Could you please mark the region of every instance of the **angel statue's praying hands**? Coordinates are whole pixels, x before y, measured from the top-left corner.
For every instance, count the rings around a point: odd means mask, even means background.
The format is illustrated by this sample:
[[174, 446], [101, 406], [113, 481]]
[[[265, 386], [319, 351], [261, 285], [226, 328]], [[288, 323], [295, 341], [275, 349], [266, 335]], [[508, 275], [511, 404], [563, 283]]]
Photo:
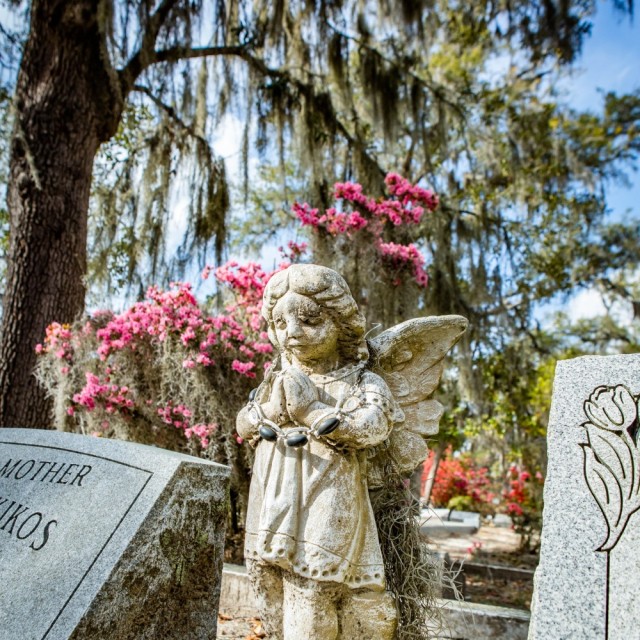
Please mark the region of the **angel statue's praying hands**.
[[280, 354], [280, 366], [274, 366], [237, 417], [237, 432], [256, 446], [246, 525], [245, 556], [265, 629], [272, 640], [329, 640], [359, 638], [393, 639], [396, 626], [395, 596], [386, 590], [384, 563], [369, 492], [383, 484], [390, 464], [397, 473], [408, 475], [426, 458], [427, 448], [423, 436], [436, 432], [443, 407], [429, 398], [442, 376], [444, 356], [466, 329], [466, 320], [458, 316], [416, 319], [399, 325], [368, 342], [365, 338], [365, 322], [343, 278], [333, 270], [316, 265], [294, 265], [274, 275], [265, 289], [262, 313], [267, 322], [270, 339]]

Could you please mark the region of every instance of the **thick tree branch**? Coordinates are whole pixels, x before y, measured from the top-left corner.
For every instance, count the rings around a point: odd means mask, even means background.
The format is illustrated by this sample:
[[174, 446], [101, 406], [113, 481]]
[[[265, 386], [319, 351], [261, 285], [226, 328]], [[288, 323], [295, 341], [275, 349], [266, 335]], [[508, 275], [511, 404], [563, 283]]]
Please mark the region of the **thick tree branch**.
[[168, 115], [170, 119], [198, 143], [206, 153], [208, 158], [212, 161], [212, 154], [207, 140], [197, 133], [195, 129], [190, 125], [184, 122], [179, 116], [175, 109], [165, 103], [155, 96], [149, 88], [142, 85], [135, 84], [131, 90], [145, 94], [151, 101]]
[[217, 56], [235, 56], [244, 57], [244, 53], [248, 51], [246, 45], [232, 45], [230, 46], [219, 46], [190, 48], [177, 46], [155, 52], [153, 62], [165, 62], [174, 63], [181, 60]]
[[136, 80], [143, 71], [156, 61], [154, 58], [156, 42], [160, 31], [170, 12], [178, 0], [163, 0], [160, 4], [149, 20], [139, 48], [123, 69], [119, 71], [120, 83], [121, 81], [122, 94], [126, 96], [132, 88]]
[[[255, 56], [246, 45], [232, 45], [230, 46], [196, 47], [171, 47], [163, 50], [155, 51], [144, 59], [146, 67], [152, 64], [163, 62], [174, 63], [182, 60], [216, 56], [233, 56], [242, 59], [252, 68], [263, 76], [283, 81], [288, 85], [296, 89], [311, 104], [316, 108], [321, 97], [315, 90], [313, 86], [296, 78], [287, 70], [277, 69], [270, 67], [261, 59]], [[322, 110], [325, 117], [329, 116], [332, 124], [341, 136], [354, 148], [378, 167], [383, 176], [385, 171], [379, 164], [367, 151], [366, 146], [357, 136], [353, 135], [341, 120], [333, 108], [334, 103], [330, 102], [331, 110], [327, 112], [325, 103]], [[132, 84], [130, 88], [142, 91], [155, 101], [155, 99], [146, 88]], [[158, 105], [167, 110], [166, 105]]]

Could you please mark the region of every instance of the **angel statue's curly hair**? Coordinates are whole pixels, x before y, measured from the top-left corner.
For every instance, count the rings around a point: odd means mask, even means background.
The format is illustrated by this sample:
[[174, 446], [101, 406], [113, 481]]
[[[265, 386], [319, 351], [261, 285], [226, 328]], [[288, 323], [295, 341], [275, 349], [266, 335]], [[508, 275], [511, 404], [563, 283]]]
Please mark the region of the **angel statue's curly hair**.
[[273, 275], [266, 286], [263, 296], [262, 315], [267, 322], [269, 338], [274, 345], [278, 345], [273, 318], [273, 309], [281, 298], [288, 292], [294, 292], [309, 298], [322, 308], [326, 310], [340, 331], [338, 346], [341, 361], [345, 364], [353, 362], [366, 362], [369, 358], [369, 352], [365, 338], [366, 320], [361, 314], [346, 282], [336, 271], [326, 267], [313, 264], [295, 264]]

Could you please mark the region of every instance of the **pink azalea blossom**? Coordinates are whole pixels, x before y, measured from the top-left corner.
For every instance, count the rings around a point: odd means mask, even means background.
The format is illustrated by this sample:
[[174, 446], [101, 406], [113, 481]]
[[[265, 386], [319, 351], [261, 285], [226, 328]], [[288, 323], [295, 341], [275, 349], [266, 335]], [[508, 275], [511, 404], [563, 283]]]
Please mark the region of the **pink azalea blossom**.
[[232, 363], [231, 368], [235, 371], [241, 374], [254, 379], [256, 374], [252, 371], [255, 367], [255, 362], [242, 362], [236, 359], [234, 359]]

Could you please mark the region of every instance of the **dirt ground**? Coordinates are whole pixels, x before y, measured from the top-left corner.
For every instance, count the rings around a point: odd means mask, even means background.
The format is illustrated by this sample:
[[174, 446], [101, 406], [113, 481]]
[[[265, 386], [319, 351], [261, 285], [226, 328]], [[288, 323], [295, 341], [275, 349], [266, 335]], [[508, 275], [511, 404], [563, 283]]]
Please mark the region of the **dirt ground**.
[[442, 553], [448, 553], [452, 558], [461, 559], [469, 559], [473, 555], [480, 556], [484, 554], [516, 554], [521, 537], [508, 527], [496, 527], [489, 525], [482, 526], [476, 534], [470, 535], [459, 535], [451, 534], [431, 535], [430, 542], [431, 548]]
[[[462, 536], [450, 535], [433, 536], [430, 541], [431, 548], [442, 553], [448, 553], [452, 559], [491, 564], [500, 564], [520, 567], [535, 568], [536, 558], [517, 555], [519, 536], [510, 529], [483, 525], [476, 534]], [[509, 580], [466, 575], [466, 599], [473, 602], [528, 609], [531, 602], [531, 581]], [[221, 614], [218, 619], [217, 640], [260, 640], [266, 636], [258, 618], [232, 618]]]
[[[518, 553], [520, 538], [512, 529], [490, 526], [482, 526], [476, 534], [465, 536], [444, 535], [440, 537], [431, 537], [430, 547], [442, 553], [448, 553], [451, 559], [480, 564], [501, 565], [533, 570], [537, 564], [538, 556]], [[466, 573], [465, 600], [472, 602], [525, 609], [529, 610], [532, 594], [533, 584], [531, 580], [506, 579], [499, 577], [472, 575]]]
[[217, 634], [216, 636], [217, 640], [260, 640], [266, 636], [263, 630], [259, 619], [255, 618], [232, 618], [219, 613], [218, 620]]

